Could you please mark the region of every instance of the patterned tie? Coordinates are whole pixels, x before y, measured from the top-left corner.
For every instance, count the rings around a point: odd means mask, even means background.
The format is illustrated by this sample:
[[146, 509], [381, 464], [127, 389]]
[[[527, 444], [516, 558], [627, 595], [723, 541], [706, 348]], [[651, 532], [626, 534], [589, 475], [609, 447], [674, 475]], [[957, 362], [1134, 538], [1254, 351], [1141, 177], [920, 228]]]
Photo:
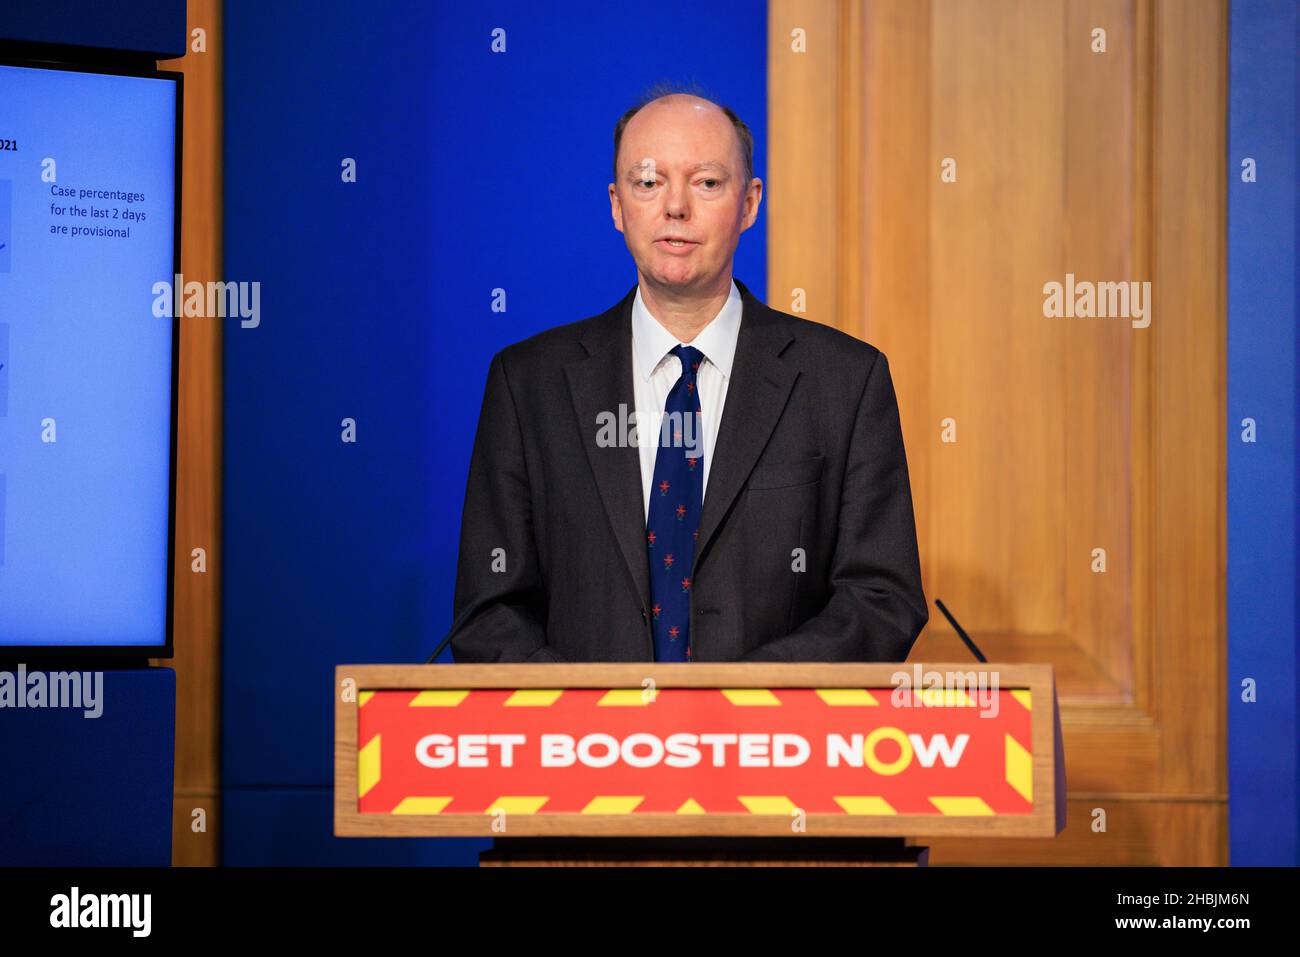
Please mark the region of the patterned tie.
[[667, 397], [656, 456], [647, 523], [647, 538], [655, 661], [690, 662], [690, 596], [692, 567], [703, 496], [703, 443], [697, 375], [704, 354], [690, 346], [678, 345], [670, 351], [681, 360], [682, 373]]

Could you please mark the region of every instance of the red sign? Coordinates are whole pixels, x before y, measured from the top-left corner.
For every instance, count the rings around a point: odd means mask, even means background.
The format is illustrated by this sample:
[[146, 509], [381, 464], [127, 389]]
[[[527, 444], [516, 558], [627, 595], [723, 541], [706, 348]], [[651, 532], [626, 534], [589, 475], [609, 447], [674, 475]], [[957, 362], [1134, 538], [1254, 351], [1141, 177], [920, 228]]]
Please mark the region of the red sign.
[[654, 693], [638, 689], [363, 691], [358, 700], [358, 811], [367, 814], [483, 814], [497, 811], [542, 815], [680, 813], [826, 814], [1023, 815], [1032, 812], [1031, 694], [1026, 690], [914, 692], [902, 689], [735, 689], [669, 688]]

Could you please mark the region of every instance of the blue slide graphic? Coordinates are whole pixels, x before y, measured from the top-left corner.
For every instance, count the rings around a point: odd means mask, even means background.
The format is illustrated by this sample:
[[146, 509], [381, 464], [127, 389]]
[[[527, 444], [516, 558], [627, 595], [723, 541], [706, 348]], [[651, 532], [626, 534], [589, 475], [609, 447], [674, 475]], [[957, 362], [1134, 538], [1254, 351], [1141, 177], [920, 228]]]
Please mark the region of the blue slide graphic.
[[[0, 418], [6, 417], [8, 413], [9, 352], [9, 328], [7, 324], [0, 322]], [[3, 533], [2, 527], [0, 528], [0, 537]]]
[[153, 315], [154, 283], [173, 280], [176, 84], [167, 79], [0, 65], [0, 137], [18, 146], [0, 152], [0, 531], [0, 646], [158, 646], [166, 643], [171, 469], [172, 318]]
[[0, 273], [6, 273], [10, 272], [11, 250], [11, 207], [12, 185], [10, 180], [0, 179]]

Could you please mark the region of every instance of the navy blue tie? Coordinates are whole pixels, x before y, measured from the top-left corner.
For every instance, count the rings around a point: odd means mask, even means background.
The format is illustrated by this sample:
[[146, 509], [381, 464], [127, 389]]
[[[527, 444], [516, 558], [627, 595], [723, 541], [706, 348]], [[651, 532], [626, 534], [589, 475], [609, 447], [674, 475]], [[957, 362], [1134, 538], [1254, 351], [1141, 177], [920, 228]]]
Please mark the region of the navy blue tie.
[[695, 347], [679, 345], [670, 351], [681, 360], [682, 373], [666, 399], [663, 422], [659, 432], [647, 522], [647, 538], [655, 661], [669, 662], [691, 661], [690, 632], [691, 576], [703, 496], [703, 442], [697, 374], [704, 355]]

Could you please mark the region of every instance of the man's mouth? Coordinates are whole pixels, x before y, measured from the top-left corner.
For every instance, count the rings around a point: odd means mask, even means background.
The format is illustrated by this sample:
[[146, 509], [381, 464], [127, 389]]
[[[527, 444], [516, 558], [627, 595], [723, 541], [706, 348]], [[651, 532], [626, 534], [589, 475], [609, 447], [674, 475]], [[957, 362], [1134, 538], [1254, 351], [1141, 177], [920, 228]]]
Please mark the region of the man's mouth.
[[690, 245], [695, 245], [694, 241], [673, 237], [666, 237], [655, 241], [673, 248], [683, 248]]

